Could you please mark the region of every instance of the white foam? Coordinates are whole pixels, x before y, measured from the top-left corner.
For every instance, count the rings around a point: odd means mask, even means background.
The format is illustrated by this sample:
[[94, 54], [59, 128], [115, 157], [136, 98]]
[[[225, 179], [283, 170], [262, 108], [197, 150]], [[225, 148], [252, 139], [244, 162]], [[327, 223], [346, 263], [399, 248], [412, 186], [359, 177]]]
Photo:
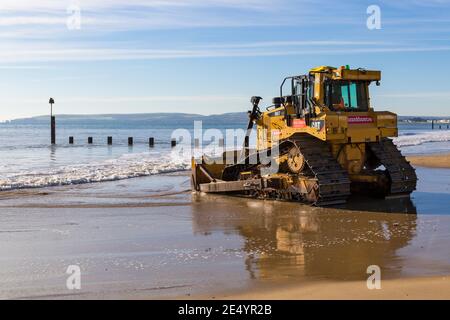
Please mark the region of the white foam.
[[394, 143], [399, 147], [415, 146], [430, 142], [445, 142], [450, 141], [450, 129], [445, 131], [431, 131], [423, 132], [412, 135], [403, 135], [398, 137], [394, 139]]
[[[136, 177], [140, 177], [173, 172], [189, 170], [190, 166], [191, 153], [180, 154], [169, 149], [160, 153], [154, 152], [148, 152], [133, 154], [124, 154], [117, 158], [86, 164], [59, 166], [61, 167], [46, 167], [38, 169], [24, 171], [0, 176], [0, 190], [9, 190], [16, 189], [45, 187], [119, 180]], [[401, 148], [409, 148], [416, 146], [423, 145], [430, 142], [446, 142], [450, 141], [450, 131], [443, 131], [431, 131], [408, 135], [403, 135], [394, 139], [394, 143]], [[197, 157], [203, 153], [216, 156], [221, 154], [222, 149], [213, 145], [201, 150], [195, 150], [194, 155]], [[225, 148], [228, 150], [239, 148], [239, 144], [235, 146]]]
[[0, 190], [7, 190], [27, 188], [34, 188], [52, 186], [57, 186], [117, 180], [166, 173], [182, 171], [189, 169], [190, 163], [189, 158], [180, 157], [168, 151], [166, 154], [153, 154], [149, 153], [131, 154], [125, 154], [116, 159], [112, 159], [101, 162], [78, 165], [63, 166], [56, 168], [48, 168], [44, 170], [32, 171], [0, 177]]

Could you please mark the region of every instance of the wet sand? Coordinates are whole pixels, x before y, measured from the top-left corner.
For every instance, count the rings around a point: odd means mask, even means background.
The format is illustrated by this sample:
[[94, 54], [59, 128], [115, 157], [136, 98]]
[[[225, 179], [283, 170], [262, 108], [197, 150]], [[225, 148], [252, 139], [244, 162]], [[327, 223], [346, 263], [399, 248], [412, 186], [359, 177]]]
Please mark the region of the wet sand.
[[[316, 298], [450, 298], [450, 256], [447, 251], [450, 244], [450, 170], [418, 168], [419, 186], [411, 199], [395, 199], [387, 200], [355, 198], [344, 208], [311, 208], [302, 204], [194, 194], [189, 191], [189, 177], [185, 174], [165, 175], [96, 184], [5, 192], [0, 194], [0, 298], [73, 299], [144, 299], [167, 298], [289, 298], [293, 299]], [[365, 285], [368, 265], [379, 265], [382, 272], [382, 290], [368, 290]], [[73, 263], [81, 267], [81, 290], [68, 290], [66, 268]]]
[[[282, 287], [276, 286], [262, 288], [243, 293], [222, 294], [214, 297], [214, 299], [229, 300], [339, 300], [343, 299], [360, 300], [384, 300], [389, 299], [402, 300], [421, 299], [444, 300], [450, 299], [448, 293], [450, 289], [450, 277], [418, 277], [411, 278], [388, 280], [383, 281], [381, 290], [368, 290], [365, 281], [350, 281], [344, 282], [324, 281], [308, 282], [303, 284], [287, 285]], [[211, 299], [211, 296], [199, 296], [198, 299]]]
[[436, 155], [422, 155], [408, 156], [407, 159], [415, 166], [419, 166], [433, 168], [450, 168], [450, 154], [438, 154]]

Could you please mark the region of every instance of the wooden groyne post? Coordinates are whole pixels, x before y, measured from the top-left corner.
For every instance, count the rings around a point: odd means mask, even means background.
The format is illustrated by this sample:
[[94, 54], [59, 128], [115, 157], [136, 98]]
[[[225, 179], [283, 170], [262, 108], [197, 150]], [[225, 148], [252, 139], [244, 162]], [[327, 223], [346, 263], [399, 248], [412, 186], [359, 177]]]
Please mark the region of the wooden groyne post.
[[[155, 143], [155, 139], [154, 137], [150, 137], [148, 141], [150, 147], [154, 147]], [[127, 141], [129, 146], [133, 146], [134, 144], [134, 137], [128, 137]], [[112, 146], [113, 142], [113, 137], [111, 136], [107, 136], [107, 144]], [[170, 143], [172, 147], [176, 147], [178, 143], [179, 142], [175, 139], [171, 139]], [[93, 144], [93, 138], [94, 137], [90, 136], [86, 139], [88, 144]], [[74, 136], [69, 136], [69, 144], [74, 144]], [[224, 145], [224, 139], [220, 139], [219, 141], [219, 145], [223, 147]], [[199, 146], [199, 142], [197, 138], [194, 145]]]
[[56, 120], [54, 115], [53, 117], [53, 111], [52, 113], [53, 105], [55, 102], [53, 98], [50, 98], [49, 101], [49, 103], [51, 107], [51, 112], [50, 117], [51, 115], [51, 143], [52, 145], [56, 144]]

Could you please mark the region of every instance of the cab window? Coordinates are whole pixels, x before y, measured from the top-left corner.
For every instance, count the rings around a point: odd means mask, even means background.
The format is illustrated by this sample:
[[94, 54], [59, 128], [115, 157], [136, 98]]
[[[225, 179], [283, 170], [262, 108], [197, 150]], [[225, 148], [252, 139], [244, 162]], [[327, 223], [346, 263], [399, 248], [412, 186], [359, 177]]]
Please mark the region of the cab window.
[[343, 81], [333, 81], [326, 86], [326, 103], [329, 108], [334, 111], [368, 111], [367, 86], [365, 82]]

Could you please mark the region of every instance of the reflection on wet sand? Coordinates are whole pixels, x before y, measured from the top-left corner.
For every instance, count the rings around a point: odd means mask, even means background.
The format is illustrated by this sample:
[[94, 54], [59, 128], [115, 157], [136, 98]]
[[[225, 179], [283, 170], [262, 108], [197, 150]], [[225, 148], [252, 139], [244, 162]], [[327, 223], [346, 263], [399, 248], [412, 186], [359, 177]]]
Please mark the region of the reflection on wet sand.
[[372, 206], [379, 211], [415, 213], [414, 206], [409, 198], [405, 199], [377, 200], [373, 203], [365, 202], [366, 211], [360, 211], [363, 203], [358, 200], [351, 203], [348, 209], [324, 208], [313, 208], [295, 203], [253, 200], [206, 195], [194, 196], [193, 222], [195, 234], [208, 234], [219, 231], [238, 234], [243, 237], [246, 256], [245, 265], [251, 279], [292, 279], [323, 278], [341, 280], [367, 279], [366, 269], [370, 265], [377, 265], [381, 267], [385, 278], [399, 276], [403, 265], [401, 257], [397, 256], [397, 251], [407, 245], [415, 237], [417, 216], [413, 214], [373, 213], [366, 210]]
[[361, 211], [377, 212], [386, 213], [413, 214], [417, 214], [417, 210], [415, 205], [409, 196], [405, 197], [401, 197], [388, 199], [379, 199], [362, 196], [352, 196], [343, 208], [343, 209]]

